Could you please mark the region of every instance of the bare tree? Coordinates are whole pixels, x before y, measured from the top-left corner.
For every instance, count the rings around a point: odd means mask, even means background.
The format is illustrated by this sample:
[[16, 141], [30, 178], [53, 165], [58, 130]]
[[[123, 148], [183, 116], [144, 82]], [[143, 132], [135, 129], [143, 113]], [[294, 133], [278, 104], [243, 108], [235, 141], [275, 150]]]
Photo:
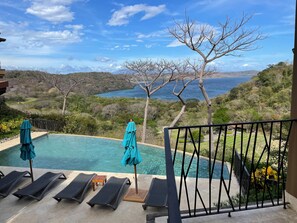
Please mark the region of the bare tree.
[[156, 92], [162, 88], [167, 84], [175, 79], [175, 67], [172, 62], [170, 62], [163, 60], [155, 62], [151, 60], [136, 60], [138, 61], [126, 62], [125, 67], [131, 71], [133, 77], [131, 81], [138, 84], [140, 88], [144, 90], [146, 94], [146, 102], [144, 110], [143, 130], [142, 133], [142, 142], [145, 142], [146, 132], [147, 121], [149, 102], [152, 95]]
[[243, 15], [240, 20], [233, 22], [227, 17], [224, 23], [219, 23], [217, 27], [211, 27], [210, 25], [198, 24], [194, 21], [192, 21], [187, 17], [183, 23], [176, 22], [175, 27], [169, 29], [170, 34], [180, 42], [192, 50], [198, 53], [200, 64], [198, 68], [195, 64], [191, 64], [198, 74], [199, 82], [199, 87], [206, 102], [208, 107], [208, 124], [212, 124], [212, 118], [211, 101], [204, 86], [204, 78], [209, 72], [207, 66], [214, 61], [225, 56], [240, 56], [240, 52], [254, 50], [257, 48], [254, 44], [259, 40], [261, 40], [265, 37], [258, 32], [258, 28], [245, 29], [245, 27], [252, 17], [250, 16]]
[[[192, 21], [187, 17], [183, 23], [176, 22], [175, 27], [169, 29], [170, 34], [180, 42], [199, 54], [199, 66], [192, 64], [193, 68], [198, 75], [199, 80], [198, 84], [207, 105], [208, 115], [208, 124], [212, 125], [212, 112], [211, 101], [204, 86], [204, 77], [208, 75], [210, 72], [208, 65], [212, 62], [225, 56], [240, 56], [240, 52], [255, 50], [257, 48], [254, 44], [259, 40], [263, 40], [264, 36], [258, 33], [258, 28], [245, 29], [245, 27], [252, 17], [252, 16], [243, 15], [240, 20], [233, 22], [228, 18], [223, 23], [219, 23], [217, 27], [213, 27], [205, 24], [198, 24], [194, 21]], [[213, 130], [211, 127], [210, 131], [211, 139], [213, 139]], [[213, 154], [213, 143], [212, 141], [210, 150]]]
[[188, 60], [181, 63], [176, 63], [177, 78], [176, 78], [175, 82], [176, 82], [172, 91], [172, 92], [178, 99], [182, 104], [182, 108], [178, 114], [171, 123], [169, 127], [172, 127], [176, 125], [176, 124], [185, 112], [186, 108], [186, 104], [182, 96], [182, 94], [189, 84], [191, 84], [195, 79], [196, 81], [198, 77], [196, 72], [189, 68], [189, 62]]
[[69, 95], [73, 90], [75, 86], [76, 86], [82, 82], [82, 80], [73, 78], [68, 75], [42, 75], [43, 79], [53, 87], [54, 87], [62, 94], [63, 98], [63, 104], [62, 111], [62, 115], [65, 115], [66, 107], [67, 100]]

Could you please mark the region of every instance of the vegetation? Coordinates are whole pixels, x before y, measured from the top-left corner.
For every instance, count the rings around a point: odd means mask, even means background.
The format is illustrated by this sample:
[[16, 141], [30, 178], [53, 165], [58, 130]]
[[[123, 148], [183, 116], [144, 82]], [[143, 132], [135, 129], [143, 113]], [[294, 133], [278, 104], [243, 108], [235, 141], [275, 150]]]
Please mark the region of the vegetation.
[[[26, 71], [8, 71], [5, 77], [9, 82], [10, 87], [5, 95], [7, 106], [1, 105], [0, 123], [22, 119], [29, 114], [35, 118], [39, 118], [59, 120], [64, 126], [62, 131], [69, 133], [98, 135], [117, 138], [122, 138], [128, 119], [132, 117], [136, 123], [138, 128], [137, 134], [140, 139], [142, 133], [143, 113], [145, 105], [145, 99], [122, 98], [101, 98], [92, 94], [106, 91], [119, 89], [133, 86], [123, 76], [97, 73], [80, 74], [95, 78], [90, 83], [80, 85], [69, 95], [65, 118], [60, 118], [63, 105], [62, 95], [45, 82], [39, 76], [37, 71], [32, 72]], [[275, 65], [271, 65], [266, 69], [256, 75], [252, 80], [233, 89], [227, 94], [212, 99], [213, 118], [214, 123], [284, 119], [288, 118], [290, 113], [290, 105], [292, 77], [292, 65], [281, 62]], [[163, 127], [169, 125], [180, 110], [181, 102], [169, 102], [151, 99], [148, 111], [148, 119], [146, 137], [148, 143], [163, 145]], [[207, 124], [207, 107], [204, 102], [188, 99], [186, 112], [177, 123], [177, 126]], [[104, 86], [100, 90], [98, 86]]]
[[10, 108], [4, 103], [0, 103], [0, 140], [9, 137], [16, 135], [19, 133], [19, 129], [22, 121], [25, 116], [25, 114], [21, 112]]

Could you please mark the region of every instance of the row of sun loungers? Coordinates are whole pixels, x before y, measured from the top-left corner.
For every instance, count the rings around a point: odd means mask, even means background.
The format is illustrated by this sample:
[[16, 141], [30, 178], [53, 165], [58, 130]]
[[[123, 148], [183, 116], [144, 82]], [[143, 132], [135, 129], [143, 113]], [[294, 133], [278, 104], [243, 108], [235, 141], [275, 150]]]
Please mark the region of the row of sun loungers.
[[[127, 190], [131, 183], [128, 178], [124, 178], [110, 177], [98, 193], [89, 201], [87, 203], [92, 207], [96, 205], [108, 206], [115, 210], [118, 206], [122, 196]], [[66, 179], [66, 176], [62, 173], [47, 172], [33, 182], [13, 193], [13, 194], [20, 199], [24, 197], [32, 198], [37, 200], [41, 200], [52, 186], [56, 184], [59, 179]], [[89, 188], [93, 178], [97, 174], [88, 174], [80, 173], [72, 182], [52, 198], [56, 199], [59, 203], [63, 199], [76, 201], [80, 203], [84, 200], [86, 193]], [[148, 206], [157, 207], [167, 207], [167, 183], [165, 179], [153, 178], [147, 197], [143, 206], [144, 211]], [[30, 177], [30, 173], [27, 171], [13, 171], [6, 175], [4, 175], [0, 170], [0, 197], [7, 197], [15, 187], [26, 177]]]

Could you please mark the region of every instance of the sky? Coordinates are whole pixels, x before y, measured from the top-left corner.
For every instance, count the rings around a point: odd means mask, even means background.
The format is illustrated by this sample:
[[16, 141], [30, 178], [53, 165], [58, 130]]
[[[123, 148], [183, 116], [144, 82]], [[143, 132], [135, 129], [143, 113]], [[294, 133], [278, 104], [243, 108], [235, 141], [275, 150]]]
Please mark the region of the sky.
[[124, 0], [5, 0], [0, 0], [0, 37], [7, 38], [6, 42], [0, 42], [0, 57], [1, 67], [8, 70], [16, 69], [27, 70], [40, 70], [52, 73], [91, 72], [89, 71], [119, 73], [124, 72], [124, 62], [142, 59], [158, 60], [162, 59], [171, 60], [199, 59], [198, 54], [185, 46], [177, 43], [176, 39], [169, 33], [168, 29], [174, 27], [175, 23], [184, 21], [186, 16], [197, 24], [205, 24], [216, 27], [228, 17], [233, 21], [237, 21], [244, 14], [253, 16], [245, 28], [250, 29], [257, 28], [266, 38], [256, 43], [257, 50], [242, 53], [240, 57], [227, 56], [215, 61], [211, 64], [218, 71], [264, 70], [269, 65], [282, 61], [291, 63], [293, 59], [292, 49], [294, 42], [295, 2], [291, 0], [163, 0]]

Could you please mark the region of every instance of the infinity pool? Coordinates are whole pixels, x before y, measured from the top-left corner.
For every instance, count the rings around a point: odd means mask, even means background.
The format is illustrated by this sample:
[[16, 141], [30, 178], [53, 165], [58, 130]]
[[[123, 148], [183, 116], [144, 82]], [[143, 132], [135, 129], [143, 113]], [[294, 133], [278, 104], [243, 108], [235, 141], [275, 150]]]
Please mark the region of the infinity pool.
[[[77, 170], [123, 173], [133, 173], [133, 166], [123, 166], [120, 162], [124, 152], [124, 149], [121, 144], [121, 141], [91, 137], [68, 135], [49, 134], [33, 141], [35, 148], [36, 156], [33, 162], [33, 167], [38, 168], [54, 169]], [[137, 172], [141, 174], [162, 175], [166, 174], [165, 156], [164, 149], [138, 144], [139, 150], [142, 156], [143, 160], [137, 167]], [[20, 157], [20, 146], [17, 146], [0, 152], [0, 166], [28, 167], [28, 161], [23, 161]], [[204, 159], [200, 159], [199, 173], [199, 177], [204, 178], [208, 178], [208, 161]], [[175, 165], [175, 171], [176, 175], [180, 175], [181, 158], [181, 154], [178, 154]], [[219, 178], [221, 171], [221, 163], [215, 164], [214, 178]], [[195, 176], [196, 167], [190, 168], [189, 176]], [[224, 177], [227, 178], [229, 174], [227, 167], [224, 165]], [[189, 164], [190, 156], [187, 156], [185, 162]]]

